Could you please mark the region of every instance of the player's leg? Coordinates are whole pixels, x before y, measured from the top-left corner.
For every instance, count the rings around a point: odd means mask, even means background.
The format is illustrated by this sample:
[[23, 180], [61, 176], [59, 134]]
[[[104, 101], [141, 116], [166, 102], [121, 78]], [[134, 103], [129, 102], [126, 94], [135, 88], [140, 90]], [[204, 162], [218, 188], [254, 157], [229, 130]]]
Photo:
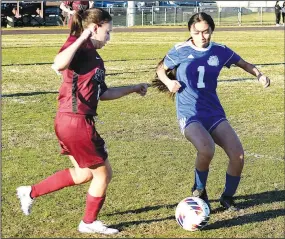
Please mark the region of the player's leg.
[[222, 121], [216, 128], [212, 133], [212, 136], [216, 144], [223, 148], [229, 158], [229, 162], [226, 174], [226, 181], [224, 191], [220, 199], [221, 204], [226, 208], [233, 210], [237, 210], [237, 209], [233, 200], [233, 197], [238, 187], [240, 181], [240, 177], [244, 164], [244, 153], [242, 145], [237, 135], [233, 129], [227, 121]]
[[197, 155], [195, 163], [195, 182], [193, 188], [192, 187], [193, 196], [197, 196], [203, 199], [209, 204], [207, 195], [206, 190], [206, 184], [208, 176], [209, 168], [210, 163], [214, 155], [215, 149], [215, 145], [213, 140], [211, 136], [208, 132], [200, 123], [196, 122], [191, 122], [185, 129], [184, 133], [186, 138], [193, 144], [197, 151]]
[[76, 185], [82, 184], [91, 181], [93, 177], [93, 175], [90, 169], [88, 168], [80, 168], [77, 162], [73, 156], [69, 155], [69, 159], [70, 159], [74, 167], [69, 169], [73, 180]]
[[90, 181], [93, 177], [93, 176], [89, 168], [80, 168], [77, 163], [75, 159], [71, 156], [69, 156], [74, 168], [65, 169], [57, 172], [43, 180], [38, 183], [31, 186], [21, 186], [17, 188], [17, 194], [20, 200], [21, 208], [25, 215], [29, 215], [31, 211], [32, 204], [35, 198], [64, 188], [69, 186], [78, 185]]
[[[76, 159], [76, 160], [71, 156], [69, 157], [74, 167], [73, 169], [66, 169], [59, 171], [40, 182], [34, 185], [30, 186], [22, 186], [17, 189], [17, 194], [20, 200], [22, 210], [26, 215], [30, 215], [31, 208], [34, 198], [56, 191], [68, 186], [72, 186], [76, 184], [80, 184], [91, 180], [93, 176], [89, 169], [84, 166], [84, 155], [82, 158], [82, 148], [80, 144], [89, 143], [94, 147], [92, 143], [89, 142], [89, 136], [86, 129], [87, 125], [86, 122], [85, 117], [77, 117], [69, 115], [63, 114], [57, 114], [55, 121], [55, 131], [59, 141], [62, 151], [61, 153], [66, 155], [73, 155]], [[79, 167], [78, 161], [82, 165]]]
[[102, 207], [105, 200], [107, 188], [111, 180], [112, 176], [112, 168], [107, 158], [104, 163], [90, 168], [93, 176], [87, 195], [86, 200], [86, 204], [85, 213], [83, 219], [79, 225], [78, 230], [83, 233], [94, 233], [111, 234], [115, 234], [119, 232], [117, 229], [109, 228], [100, 221], [96, 219]]
[[280, 15], [282, 14], [278, 13], [276, 15], [276, 25], [279, 26], [280, 20], [281, 15], [280, 17]]

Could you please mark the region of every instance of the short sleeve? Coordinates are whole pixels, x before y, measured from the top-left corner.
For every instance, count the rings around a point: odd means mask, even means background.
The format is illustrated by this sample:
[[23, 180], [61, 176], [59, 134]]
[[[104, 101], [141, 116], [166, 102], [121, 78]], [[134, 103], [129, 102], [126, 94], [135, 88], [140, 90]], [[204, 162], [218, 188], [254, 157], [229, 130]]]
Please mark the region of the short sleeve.
[[73, 36], [69, 36], [65, 43], [64, 44], [61, 48], [58, 53], [62, 52], [64, 50], [74, 43], [77, 39], [77, 37]]
[[105, 82], [105, 81], [101, 83], [100, 86], [101, 90], [99, 96], [101, 97], [104, 93], [105, 92], [106, 92], [108, 88]]
[[164, 60], [164, 64], [168, 69], [172, 69], [179, 65], [180, 63], [179, 55], [177, 50], [176, 47], [171, 48], [165, 57]]
[[[69, 36], [65, 43], [64, 44], [61, 48], [58, 53], [59, 53], [66, 49], [71, 45], [77, 40], [77, 37], [73, 36]], [[78, 57], [79, 59], [79, 56], [81, 52], [81, 48], [79, 48], [74, 55], [74, 56], [71, 62], [70, 61], [69, 69], [74, 69], [75, 71], [77, 64], [76, 64]]]
[[236, 64], [241, 58], [241, 57], [229, 48], [227, 47], [225, 47], [225, 62], [224, 66], [228, 67], [226, 68], [231, 68], [229, 67], [233, 64]]
[[101, 66], [97, 68], [94, 70], [94, 74], [92, 78], [92, 80], [96, 86], [97, 84], [99, 89], [100, 88], [99, 92], [99, 96], [102, 96], [104, 93], [108, 88], [105, 82], [105, 71], [102, 67], [102, 64]]

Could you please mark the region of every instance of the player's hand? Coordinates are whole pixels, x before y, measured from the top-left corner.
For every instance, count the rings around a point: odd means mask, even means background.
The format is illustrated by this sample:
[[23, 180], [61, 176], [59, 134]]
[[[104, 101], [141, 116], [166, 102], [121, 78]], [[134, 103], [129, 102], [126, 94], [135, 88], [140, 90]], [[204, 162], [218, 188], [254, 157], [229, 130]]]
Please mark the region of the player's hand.
[[270, 86], [270, 79], [264, 75], [260, 75], [258, 78], [258, 81], [262, 83], [260, 84], [262, 84], [264, 88], [266, 88]]
[[92, 36], [92, 31], [91, 30], [87, 28], [88, 29], [85, 29], [82, 33], [80, 37], [81, 38], [84, 40], [86, 40]]
[[177, 80], [172, 80], [168, 81], [166, 85], [170, 92], [175, 93], [180, 89], [181, 85]]
[[141, 96], [145, 96], [146, 95], [149, 84], [143, 83], [139, 84], [134, 86], [134, 92], [135, 92], [141, 95]]

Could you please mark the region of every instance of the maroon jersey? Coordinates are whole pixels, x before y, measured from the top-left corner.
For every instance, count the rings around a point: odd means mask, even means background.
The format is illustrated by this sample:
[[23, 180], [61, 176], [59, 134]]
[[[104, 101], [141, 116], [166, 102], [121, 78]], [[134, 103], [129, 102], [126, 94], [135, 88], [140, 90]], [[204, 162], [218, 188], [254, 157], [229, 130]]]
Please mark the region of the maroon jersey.
[[85, 10], [89, 8], [89, 1], [65, 1], [63, 2], [65, 6], [70, 6], [72, 9], [73, 10], [77, 11], [81, 10]]
[[[95, 116], [99, 98], [107, 89], [105, 82], [105, 70], [103, 61], [94, 47], [90, 39], [83, 43], [75, 54], [73, 60], [72, 60], [68, 69], [62, 71], [63, 82], [60, 88], [58, 97], [59, 105], [58, 112], [67, 112]], [[69, 36], [69, 37], [59, 52], [61, 52], [77, 40], [77, 37], [73, 36]]]

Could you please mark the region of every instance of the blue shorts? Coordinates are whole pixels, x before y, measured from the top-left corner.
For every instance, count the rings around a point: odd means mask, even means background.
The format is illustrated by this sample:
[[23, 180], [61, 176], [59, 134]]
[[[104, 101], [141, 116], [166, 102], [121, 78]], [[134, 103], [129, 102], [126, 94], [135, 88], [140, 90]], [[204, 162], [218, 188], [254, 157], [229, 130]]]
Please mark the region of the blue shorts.
[[211, 134], [216, 127], [223, 121], [227, 120], [225, 116], [223, 115], [219, 115], [221, 116], [217, 116], [203, 117], [193, 116], [187, 119], [188, 118], [183, 118], [179, 120], [180, 129], [183, 135], [184, 135], [185, 128], [189, 125], [194, 122], [198, 122], [199, 123]]

